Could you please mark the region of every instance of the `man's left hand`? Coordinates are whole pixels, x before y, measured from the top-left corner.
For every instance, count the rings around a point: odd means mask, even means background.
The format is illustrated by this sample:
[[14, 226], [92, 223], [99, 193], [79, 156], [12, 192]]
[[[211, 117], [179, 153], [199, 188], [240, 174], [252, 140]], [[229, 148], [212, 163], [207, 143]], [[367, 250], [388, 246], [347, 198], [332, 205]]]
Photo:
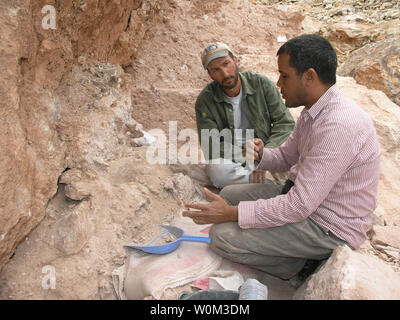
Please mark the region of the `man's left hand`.
[[[205, 195], [212, 201], [206, 204], [195, 203], [189, 204], [185, 204], [185, 207], [190, 210], [182, 212], [183, 216], [188, 217], [193, 219], [196, 224], [210, 224], [226, 222], [238, 222], [238, 207], [228, 205], [224, 199], [220, 196], [210, 191], [206, 188], [204, 188]], [[195, 211], [190, 209], [196, 209]]]
[[264, 143], [261, 139], [257, 138], [256, 138], [252, 140], [247, 140], [245, 145], [243, 149], [243, 154], [246, 159], [247, 162], [251, 162], [253, 161], [260, 162], [262, 158], [263, 154]]

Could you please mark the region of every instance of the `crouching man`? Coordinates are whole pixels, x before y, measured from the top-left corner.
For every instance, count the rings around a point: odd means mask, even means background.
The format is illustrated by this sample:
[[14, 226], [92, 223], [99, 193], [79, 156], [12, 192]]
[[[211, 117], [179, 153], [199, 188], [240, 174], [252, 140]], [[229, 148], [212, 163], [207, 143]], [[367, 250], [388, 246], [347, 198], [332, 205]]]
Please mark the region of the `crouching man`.
[[213, 185], [219, 189], [231, 184], [241, 184], [250, 182], [251, 166], [247, 166], [243, 152], [243, 148], [247, 138], [260, 138], [267, 147], [277, 147], [287, 140], [294, 127], [295, 123], [289, 111], [285, 106], [277, 88], [266, 76], [252, 72], [239, 72], [237, 59], [227, 45], [219, 42], [207, 45], [202, 54], [202, 64], [213, 81], [202, 90], [197, 99], [195, 106], [196, 118], [199, 137], [205, 158], [209, 161], [206, 167], [206, 171]]

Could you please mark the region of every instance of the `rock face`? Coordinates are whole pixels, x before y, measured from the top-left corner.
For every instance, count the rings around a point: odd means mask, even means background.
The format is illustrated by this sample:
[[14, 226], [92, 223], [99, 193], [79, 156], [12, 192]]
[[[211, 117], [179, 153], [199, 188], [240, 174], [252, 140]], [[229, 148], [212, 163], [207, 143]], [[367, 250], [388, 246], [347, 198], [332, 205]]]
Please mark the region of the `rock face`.
[[338, 74], [345, 76], [351, 76], [359, 83], [364, 85], [371, 89], [383, 91], [392, 101], [400, 106], [400, 71], [399, 67], [400, 63], [400, 38], [392, 38], [369, 44], [351, 53], [350, 57], [338, 68]]
[[332, 255], [316, 274], [312, 275], [308, 281], [301, 287], [297, 290], [293, 298], [297, 300], [304, 299], [311, 300], [315, 299], [334, 300], [396, 300], [400, 299], [400, 273], [393, 270], [392, 268], [376, 257], [356, 252], [346, 246], [342, 246], [335, 249]]
[[[113, 125], [117, 131], [122, 129], [123, 123], [129, 122], [130, 97], [119, 99], [121, 93], [115, 93], [116, 89], [123, 85], [121, 76], [124, 71], [119, 67], [108, 65], [89, 65], [85, 71], [83, 65], [85, 59], [126, 62], [131, 60], [159, 6], [157, 1], [118, 0], [110, 2], [105, 0], [81, 1], [79, 6], [73, 0], [59, 1], [18, 1], [4, 0], [0, 12], [1, 37], [0, 50], [0, 66], [3, 71], [0, 80], [0, 143], [1, 147], [0, 162], [0, 271], [21, 240], [43, 219], [47, 203], [56, 194], [58, 177], [67, 168], [81, 167], [95, 161], [100, 167], [114, 154], [114, 150], [108, 149], [115, 142], [111, 139], [106, 142], [96, 132], [106, 109], [116, 106]], [[43, 6], [52, 4], [55, 10], [56, 29], [44, 29], [42, 23], [46, 16], [42, 11]], [[85, 137], [86, 141], [81, 145], [78, 137]], [[91, 80], [82, 74], [91, 74]], [[102, 134], [109, 134], [108, 130], [103, 130]]]
[[[46, 110], [39, 98], [35, 102], [33, 108], [30, 104], [37, 91], [32, 88], [27, 90], [26, 82], [36, 74], [29, 74], [27, 61], [30, 54], [29, 41], [31, 21], [28, 12], [27, 3], [22, 1], [6, 1], [0, 12], [0, 19], [2, 39], [0, 46], [0, 67], [4, 72], [0, 80], [0, 95], [1, 99], [0, 118], [1, 153], [0, 158], [1, 167], [0, 198], [1, 205], [0, 214], [0, 270], [4, 265], [15, 249], [16, 245], [40, 222], [44, 215], [45, 205], [55, 192], [57, 177], [62, 170], [60, 166], [63, 156], [63, 148], [53, 147], [58, 144], [56, 134], [49, 126], [49, 121], [57, 110]], [[37, 44], [31, 43], [36, 51]]]
[[351, 52], [369, 43], [379, 41], [391, 37], [398, 38], [400, 35], [399, 22], [400, 24], [400, 9], [397, 0], [384, 0], [386, 1], [374, 0], [357, 1], [349, 0], [323, 0], [319, 1], [311, 0], [285, 0], [281, 1], [271, 0], [253, 0], [256, 2], [268, 5], [279, 3], [279, 7], [284, 8], [296, 6], [304, 12], [305, 18], [302, 23], [303, 33], [317, 33], [325, 37], [330, 41], [337, 51], [339, 63], [345, 62]]

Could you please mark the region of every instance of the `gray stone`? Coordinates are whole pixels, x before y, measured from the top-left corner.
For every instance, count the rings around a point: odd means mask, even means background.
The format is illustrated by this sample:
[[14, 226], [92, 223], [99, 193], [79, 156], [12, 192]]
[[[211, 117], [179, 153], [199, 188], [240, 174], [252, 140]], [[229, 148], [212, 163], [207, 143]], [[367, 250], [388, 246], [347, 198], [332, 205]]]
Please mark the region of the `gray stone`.
[[351, 76], [359, 83], [364, 85], [371, 89], [382, 90], [395, 104], [400, 105], [400, 71], [398, 67], [400, 64], [400, 38], [391, 39], [389, 38], [376, 43], [369, 44], [353, 52], [350, 56], [338, 69], [338, 74], [344, 76]]
[[293, 299], [297, 300], [301, 300], [305, 299], [310, 300], [322, 299], [327, 300], [394, 300], [400, 299], [400, 273], [395, 270], [377, 257], [355, 251], [346, 246], [340, 246], [334, 250], [332, 255], [319, 271], [310, 277], [308, 281], [301, 286], [295, 293]]
[[396, 226], [383, 226], [375, 225], [373, 228], [373, 235], [372, 239], [373, 243], [383, 245], [394, 247], [400, 249], [400, 227]]

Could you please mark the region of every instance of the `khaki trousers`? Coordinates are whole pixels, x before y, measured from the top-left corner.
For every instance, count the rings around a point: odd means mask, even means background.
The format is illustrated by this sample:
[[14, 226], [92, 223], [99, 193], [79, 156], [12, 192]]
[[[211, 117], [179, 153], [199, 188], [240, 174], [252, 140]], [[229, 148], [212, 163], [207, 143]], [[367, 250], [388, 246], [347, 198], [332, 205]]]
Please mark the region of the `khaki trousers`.
[[[245, 264], [285, 280], [293, 277], [302, 269], [307, 259], [314, 260], [322, 260], [328, 258], [337, 246], [346, 244], [346, 242], [338, 238], [327, 229], [308, 218], [300, 222], [277, 227], [267, 228], [241, 229], [236, 222], [222, 223], [213, 225], [210, 231], [211, 247], [216, 253], [234, 262]], [[241, 201], [252, 201], [274, 197], [280, 194], [282, 187], [274, 184], [244, 184], [227, 186], [219, 194], [231, 205], [237, 205]]]

